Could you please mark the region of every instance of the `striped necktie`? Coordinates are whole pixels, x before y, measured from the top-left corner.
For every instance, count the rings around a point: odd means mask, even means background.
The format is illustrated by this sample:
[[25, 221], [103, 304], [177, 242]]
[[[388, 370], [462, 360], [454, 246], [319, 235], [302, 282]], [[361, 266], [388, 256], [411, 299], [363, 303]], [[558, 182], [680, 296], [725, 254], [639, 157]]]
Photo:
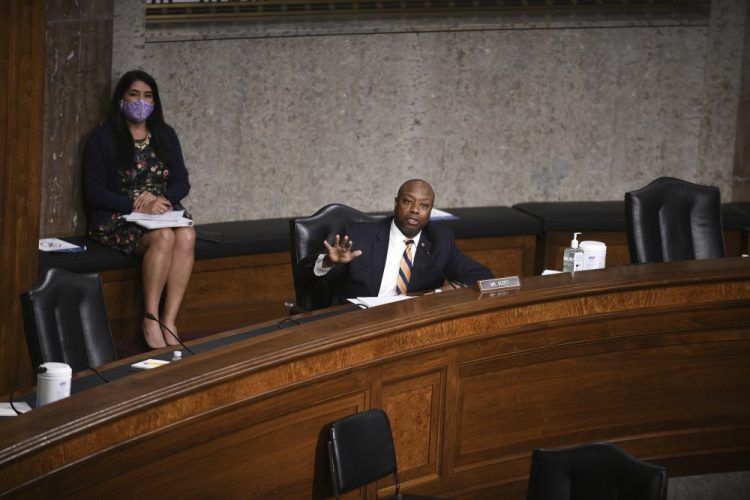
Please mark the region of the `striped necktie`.
[[406, 294], [408, 288], [408, 284], [411, 276], [412, 264], [412, 258], [411, 247], [415, 241], [410, 239], [405, 241], [406, 247], [401, 260], [400, 265], [399, 274], [397, 280], [397, 287], [400, 294]]

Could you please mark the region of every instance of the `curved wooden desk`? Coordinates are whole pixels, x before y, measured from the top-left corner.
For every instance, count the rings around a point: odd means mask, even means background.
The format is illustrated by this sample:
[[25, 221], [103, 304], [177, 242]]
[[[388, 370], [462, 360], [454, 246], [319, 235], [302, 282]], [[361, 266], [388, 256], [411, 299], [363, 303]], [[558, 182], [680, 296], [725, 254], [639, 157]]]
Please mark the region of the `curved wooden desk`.
[[[307, 498], [324, 493], [328, 472], [319, 433], [330, 420], [375, 406], [385, 408], [392, 420], [404, 489], [464, 498], [524, 498], [532, 448], [565, 446], [595, 440], [612, 440], [640, 458], [667, 465], [671, 475], [750, 469], [750, 259], [740, 258], [628, 267], [524, 279], [520, 290], [486, 297], [468, 289], [427, 296], [375, 309], [340, 315], [240, 342], [149, 372], [138, 373], [0, 423], [0, 492], [38, 498], [52, 495], [97, 498], [116, 496]], [[385, 480], [377, 486], [386, 492], [391, 485]], [[374, 486], [362, 493], [374, 498]]]

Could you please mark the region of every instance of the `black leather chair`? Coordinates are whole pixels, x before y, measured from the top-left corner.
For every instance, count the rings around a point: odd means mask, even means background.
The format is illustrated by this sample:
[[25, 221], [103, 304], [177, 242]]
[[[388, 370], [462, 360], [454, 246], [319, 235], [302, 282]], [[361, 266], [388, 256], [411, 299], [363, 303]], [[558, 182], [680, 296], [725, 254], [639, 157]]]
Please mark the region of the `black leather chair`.
[[32, 364], [34, 368], [45, 362], [63, 362], [69, 364], [74, 372], [90, 367], [96, 367], [117, 359], [116, 351], [107, 317], [101, 280], [99, 276], [94, 274], [76, 274], [59, 268], [52, 268], [45, 271], [34, 287], [21, 296], [25, 333]]
[[327, 443], [334, 494], [338, 500], [339, 495], [367, 485], [379, 479], [392, 474], [395, 481], [396, 494], [388, 498], [405, 500], [429, 499], [433, 497], [406, 494], [400, 493], [400, 484], [398, 475], [395, 451], [390, 424], [386, 413], [380, 409], [373, 409], [368, 411], [348, 416], [329, 425]]
[[617, 447], [608, 443], [594, 443], [576, 447], [555, 450], [537, 449], [533, 450], [527, 500], [666, 500], [667, 485], [668, 481], [666, 468], [646, 463], [631, 456]]
[[715, 187], [699, 185], [671, 177], [660, 177], [642, 189], [626, 193], [625, 198], [626, 220], [630, 254], [632, 263], [665, 262], [680, 260], [707, 259], [725, 257], [726, 253], [724, 241], [719, 190]]
[[318, 280], [313, 280], [303, 272], [303, 259], [315, 259], [323, 250], [323, 240], [332, 242], [336, 234], [342, 235], [345, 228], [348, 224], [359, 222], [374, 222], [384, 219], [386, 215], [372, 215], [364, 213], [342, 204], [329, 204], [319, 210], [311, 216], [303, 218], [295, 218], [290, 221], [291, 261], [296, 297], [296, 307], [302, 310], [310, 310], [331, 306], [334, 290]]

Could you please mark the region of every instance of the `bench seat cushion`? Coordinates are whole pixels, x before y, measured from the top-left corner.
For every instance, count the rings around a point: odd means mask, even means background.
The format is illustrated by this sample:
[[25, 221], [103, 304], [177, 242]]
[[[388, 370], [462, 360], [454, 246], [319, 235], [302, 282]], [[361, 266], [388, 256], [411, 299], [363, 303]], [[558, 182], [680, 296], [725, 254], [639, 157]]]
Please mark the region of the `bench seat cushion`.
[[[195, 226], [198, 238], [195, 251], [196, 260], [288, 251], [289, 247], [288, 218], [227, 222], [198, 225]], [[67, 253], [39, 252], [39, 272], [51, 267], [58, 267], [79, 273], [94, 273], [107, 270], [140, 266], [141, 257], [127, 255], [99, 244], [86, 237], [61, 238], [79, 245], [85, 244], [87, 248], [86, 252]]]
[[[595, 201], [577, 202], [532, 202], [516, 204], [515, 208], [537, 218], [541, 223], [543, 232], [565, 231], [570, 232], [576, 231], [585, 232], [597, 231], [610, 232], [626, 231], [626, 225], [624, 201]], [[740, 230], [745, 226], [746, 220], [737, 209], [728, 204], [722, 206], [722, 221], [725, 230]], [[750, 204], [746, 204], [749, 216], [750, 214]]]
[[626, 231], [624, 201], [591, 201], [581, 202], [575, 201], [573, 202], [532, 202], [516, 204], [514, 208], [533, 216], [541, 222], [543, 232], [564, 231], [578, 231], [582, 232], [603, 231]]
[[[721, 208], [726, 208], [737, 216], [737, 223], [743, 225], [738, 229], [746, 230], [750, 230], [750, 202], [732, 202]], [[727, 215], [723, 209], [722, 214], [723, 221], [725, 229], [727, 225]]]
[[79, 237], [67, 237], [62, 239], [80, 246], [85, 244], [87, 249], [83, 252], [70, 253], [38, 252], [38, 266], [40, 274], [50, 267], [62, 268], [77, 273], [96, 273], [107, 270], [140, 266], [141, 257], [127, 255], [99, 244], [89, 238], [81, 236]]
[[[196, 260], [207, 259], [267, 253], [288, 252], [290, 247], [289, 232], [289, 218], [268, 219], [213, 223], [196, 226], [198, 240], [196, 244]], [[209, 241], [215, 235], [220, 235], [220, 243]], [[206, 239], [202, 238], [204, 234]]]
[[452, 229], [456, 239], [465, 239], [539, 234], [541, 230], [541, 224], [539, 220], [525, 213], [506, 206], [497, 206], [495, 207], [474, 207], [445, 209], [445, 211], [458, 217], [458, 220], [443, 220], [439, 223]]

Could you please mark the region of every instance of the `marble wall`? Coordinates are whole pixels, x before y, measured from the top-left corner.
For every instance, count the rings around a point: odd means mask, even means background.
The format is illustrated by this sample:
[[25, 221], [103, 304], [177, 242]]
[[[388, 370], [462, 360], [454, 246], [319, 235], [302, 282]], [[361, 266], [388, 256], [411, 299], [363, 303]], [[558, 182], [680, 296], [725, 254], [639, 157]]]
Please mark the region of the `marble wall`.
[[510, 28], [311, 36], [167, 41], [149, 35], [139, 11], [116, 5], [112, 77], [139, 65], [159, 81], [166, 117], [181, 137], [193, 187], [186, 203], [200, 223], [309, 214], [326, 203], [343, 202], [364, 210], [388, 210], [399, 183], [410, 177], [423, 177], [432, 182], [438, 194], [437, 206], [511, 205], [526, 200], [620, 200], [625, 191], [643, 186], [661, 174], [719, 186], [727, 201], [731, 196], [742, 47], [745, 21], [743, 0], [715, 0], [710, 23], [634, 24], [613, 26], [574, 24], [531, 29]]
[[46, 47], [43, 184], [40, 229], [41, 237], [84, 234], [86, 222], [83, 210], [80, 162], [84, 138], [88, 130], [105, 117], [109, 98], [109, 84], [112, 49], [113, 0], [48, 0], [46, 12]]
[[[704, 98], [701, 109], [702, 118], [700, 139], [699, 162], [702, 174], [698, 181], [704, 181], [712, 171], [720, 171], [721, 182], [715, 184], [721, 187], [724, 199], [732, 199], [738, 201], [750, 201], [742, 192], [747, 190], [746, 182], [733, 182], [732, 175], [738, 138], [737, 133], [737, 122], [741, 80], [745, 32], [748, 28], [746, 15], [748, 7], [748, 0], [713, 0], [712, 4], [709, 36], [705, 56], [706, 60], [704, 88]], [[731, 192], [722, 188], [727, 183], [732, 188]]]

